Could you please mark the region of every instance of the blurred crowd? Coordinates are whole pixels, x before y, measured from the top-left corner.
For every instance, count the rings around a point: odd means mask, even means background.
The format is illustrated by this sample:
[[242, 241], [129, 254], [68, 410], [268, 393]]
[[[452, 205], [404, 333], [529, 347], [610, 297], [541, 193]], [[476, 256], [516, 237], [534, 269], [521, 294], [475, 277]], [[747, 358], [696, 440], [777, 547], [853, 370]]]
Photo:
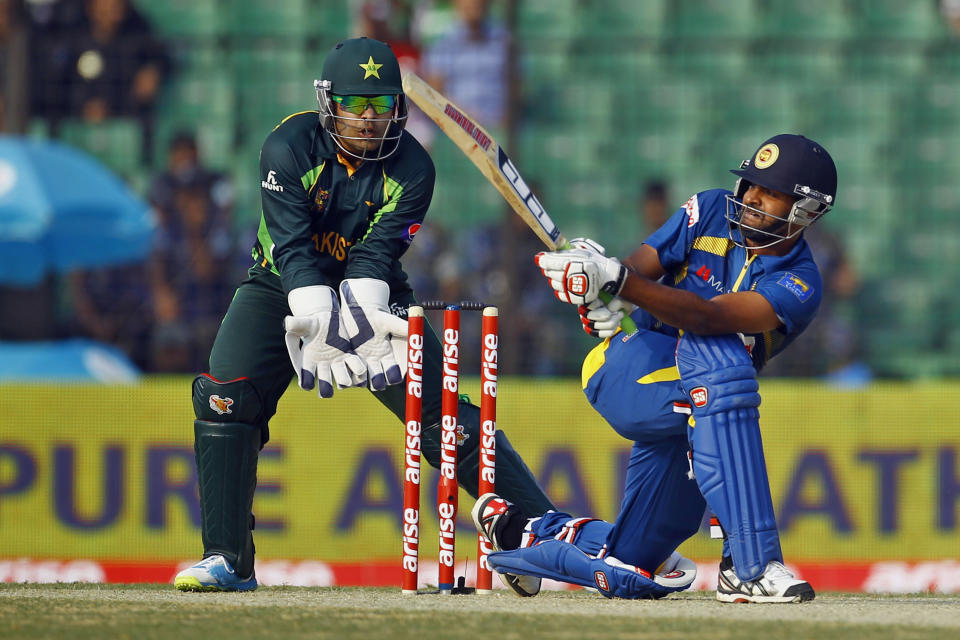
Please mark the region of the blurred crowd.
[[[0, 0], [0, 67], [5, 75], [0, 87], [0, 121], [5, 131], [23, 132], [26, 119], [42, 118], [51, 138], [71, 122], [98, 124], [115, 117], [136, 118], [144, 132], [140, 157], [149, 165], [157, 157], [165, 160], [142, 184], [159, 222], [154, 251], [143, 264], [75, 272], [66, 277], [52, 277], [40, 287], [25, 291], [0, 286], [0, 303], [12, 312], [0, 320], [0, 340], [31, 340], [86, 336], [121, 347], [142, 370], [150, 372], [200, 372], [206, 369], [205, 360], [222, 315], [247, 267], [256, 223], [238, 225], [236, 218], [255, 219], [255, 212], [237, 212], [230, 177], [207, 167], [194, 131], [180, 131], [161, 149], [154, 149], [155, 108], [175, 70], [171, 44], [163, 41], [130, 0]], [[581, 331], [577, 314], [554, 300], [531, 258], [544, 247], [507, 206], [495, 221], [466, 229], [450, 223], [441, 210], [432, 209], [403, 263], [421, 300], [478, 300], [501, 307], [502, 372], [535, 375], [578, 375], [581, 360], [592, 341]], [[505, 3], [494, 6], [491, 0], [375, 0], [354, 3], [354, 32], [389, 42], [405, 69], [415, 71], [487, 126], [509, 150], [516, 127], [519, 76]], [[819, 321], [803, 338], [809, 347], [791, 350], [798, 358], [770, 365], [774, 375], [817, 376], [839, 374], [859, 364], [857, 337], [849, 317], [859, 282], [837, 239], [817, 227], [809, 236], [829, 286]], [[665, 181], [637, 185], [635, 210], [644, 234], [654, 231], [690, 194], [671, 194]], [[439, 132], [423, 114], [413, 108], [407, 127], [429, 150]], [[479, 328], [467, 323], [464, 339], [479, 345]]]

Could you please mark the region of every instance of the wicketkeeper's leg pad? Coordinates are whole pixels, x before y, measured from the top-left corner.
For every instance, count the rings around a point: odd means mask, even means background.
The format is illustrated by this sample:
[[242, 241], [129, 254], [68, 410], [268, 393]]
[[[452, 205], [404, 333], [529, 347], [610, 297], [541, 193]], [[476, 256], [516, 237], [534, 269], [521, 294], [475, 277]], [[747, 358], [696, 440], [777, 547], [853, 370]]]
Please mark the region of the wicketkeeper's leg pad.
[[644, 599], [659, 598], [674, 592], [689, 588], [696, 575], [695, 565], [689, 563], [680, 580], [672, 573], [662, 577], [621, 562], [611, 557], [601, 559], [590, 556], [579, 549], [573, 544], [556, 540], [549, 540], [531, 547], [493, 553], [488, 556], [489, 565], [500, 573], [529, 575], [552, 579], [597, 589], [601, 594], [609, 598]]
[[687, 333], [678, 342], [677, 362], [684, 390], [690, 395], [694, 418], [690, 436], [693, 452], [693, 468], [700, 490], [728, 536], [728, 543], [738, 577], [745, 581], [756, 579], [771, 560], [783, 561], [764, 458], [759, 425], [759, 397], [755, 368], [742, 342], [737, 335], [699, 336]]
[[[532, 473], [510, 442], [505, 433], [497, 429], [495, 436], [495, 473], [497, 493], [520, 509], [526, 517], [535, 517], [555, 508], [537, 483]], [[457, 474], [459, 485], [473, 497], [478, 498], [478, 474], [481, 433], [478, 406], [462, 401], [458, 407], [458, 422], [462, 429], [462, 436], [459, 440]], [[441, 426], [437, 423], [423, 428], [422, 433], [422, 453], [430, 465], [439, 468], [441, 451]]]
[[204, 557], [218, 554], [224, 556], [239, 575], [244, 578], [252, 574], [254, 564], [253, 523], [252, 506], [255, 489], [258, 454], [265, 439], [265, 430], [258, 422], [263, 407], [253, 386], [245, 378], [222, 383], [208, 376], [201, 376], [194, 380], [193, 389], [194, 406], [197, 418], [194, 423], [196, 459], [200, 498]]

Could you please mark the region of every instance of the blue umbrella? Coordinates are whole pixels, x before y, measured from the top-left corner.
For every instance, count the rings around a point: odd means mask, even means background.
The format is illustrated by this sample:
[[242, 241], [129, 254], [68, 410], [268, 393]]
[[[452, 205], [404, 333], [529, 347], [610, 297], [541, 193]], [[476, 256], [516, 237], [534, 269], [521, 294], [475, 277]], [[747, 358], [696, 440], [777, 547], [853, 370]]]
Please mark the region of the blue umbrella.
[[118, 178], [92, 157], [60, 143], [0, 135], [0, 253], [5, 263], [0, 269], [0, 283], [26, 287], [39, 283], [48, 272], [66, 272], [74, 269], [127, 263], [145, 258], [150, 251], [155, 223], [154, 216], [148, 205], [138, 197]]

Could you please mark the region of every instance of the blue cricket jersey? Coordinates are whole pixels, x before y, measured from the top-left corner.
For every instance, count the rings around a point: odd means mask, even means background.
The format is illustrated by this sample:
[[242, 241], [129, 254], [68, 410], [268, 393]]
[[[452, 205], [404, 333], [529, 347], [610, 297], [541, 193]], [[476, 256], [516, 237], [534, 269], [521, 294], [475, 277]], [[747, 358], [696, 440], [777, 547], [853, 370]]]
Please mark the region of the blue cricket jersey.
[[[698, 193], [687, 201], [666, 223], [645, 241], [657, 252], [666, 273], [661, 282], [667, 286], [692, 292], [706, 299], [730, 292], [753, 290], [770, 302], [782, 324], [775, 330], [742, 337], [757, 370], [795, 339], [810, 323], [820, 303], [822, 284], [819, 272], [806, 242], [801, 238], [786, 256], [755, 255], [748, 257], [745, 249], [733, 243], [725, 215], [727, 190], [717, 189]], [[630, 315], [641, 330], [629, 336], [621, 332], [603, 341], [586, 356], [582, 371], [582, 383], [586, 396], [597, 411], [623, 436], [634, 441], [652, 440], [685, 433], [686, 417], [690, 413], [689, 402], [680, 385], [675, 359], [677, 329], [663, 324], [646, 311], [638, 308]]]
[[715, 189], [698, 193], [692, 197], [659, 229], [644, 242], [657, 250], [660, 261], [667, 273], [662, 283], [675, 288], [690, 291], [706, 299], [725, 293], [751, 290], [760, 294], [771, 304], [783, 325], [773, 331], [743, 336], [757, 370], [794, 340], [811, 322], [820, 304], [822, 292], [821, 276], [806, 242], [802, 237], [785, 256], [757, 255], [748, 259], [746, 249], [736, 246], [730, 238], [729, 225], [725, 217], [727, 189]]

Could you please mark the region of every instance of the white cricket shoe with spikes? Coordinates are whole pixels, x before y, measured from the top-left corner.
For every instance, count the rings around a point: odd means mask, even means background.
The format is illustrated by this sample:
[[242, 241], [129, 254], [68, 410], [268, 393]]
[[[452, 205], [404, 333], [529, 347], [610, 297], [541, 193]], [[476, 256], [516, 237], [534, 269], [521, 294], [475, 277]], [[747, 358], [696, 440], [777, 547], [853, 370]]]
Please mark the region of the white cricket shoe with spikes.
[[816, 594], [810, 584], [797, 578], [780, 562], [772, 561], [768, 563], [762, 575], [755, 580], [745, 582], [740, 580], [735, 573], [732, 562], [725, 557], [720, 566], [717, 591], [717, 599], [722, 602], [737, 603], [797, 603], [813, 600]]

